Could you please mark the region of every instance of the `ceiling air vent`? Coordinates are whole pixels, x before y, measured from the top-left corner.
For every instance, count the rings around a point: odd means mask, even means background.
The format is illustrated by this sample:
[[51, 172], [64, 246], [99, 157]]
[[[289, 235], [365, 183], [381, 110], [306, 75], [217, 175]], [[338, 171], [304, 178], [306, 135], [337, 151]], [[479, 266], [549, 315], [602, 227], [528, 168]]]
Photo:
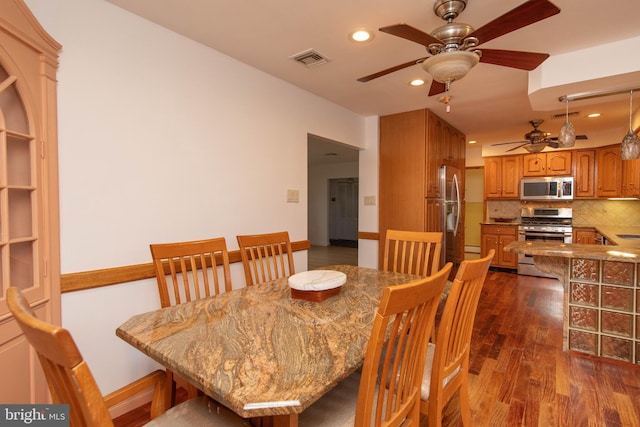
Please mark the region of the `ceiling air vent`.
[[328, 58], [327, 58], [315, 50], [313, 49], [308, 49], [308, 50], [301, 52], [290, 57], [292, 59], [298, 62], [303, 64], [308, 67], [314, 67], [328, 62]]
[[[551, 119], [563, 119], [565, 118], [567, 114], [565, 113], [561, 113], [557, 114], [553, 114], [551, 117]], [[572, 111], [574, 112], [569, 112], [568, 115], [570, 117], [577, 116], [581, 113], [578, 111]]]

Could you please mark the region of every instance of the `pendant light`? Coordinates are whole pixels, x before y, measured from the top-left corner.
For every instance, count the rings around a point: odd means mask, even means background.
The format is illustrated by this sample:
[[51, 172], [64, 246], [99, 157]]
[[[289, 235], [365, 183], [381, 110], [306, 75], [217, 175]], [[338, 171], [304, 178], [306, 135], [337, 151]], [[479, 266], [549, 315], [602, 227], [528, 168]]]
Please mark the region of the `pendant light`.
[[636, 159], [640, 158], [640, 140], [637, 134], [633, 131], [632, 126], [632, 98], [633, 90], [630, 90], [630, 101], [629, 124], [629, 131], [622, 141], [621, 146], [621, 160], [629, 160]]
[[569, 120], [568, 111], [568, 107], [569, 101], [567, 98], [566, 103], [566, 120], [559, 132], [558, 141], [559, 147], [572, 147], [575, 145], [576, 137], [575, 130], [573, 124]]

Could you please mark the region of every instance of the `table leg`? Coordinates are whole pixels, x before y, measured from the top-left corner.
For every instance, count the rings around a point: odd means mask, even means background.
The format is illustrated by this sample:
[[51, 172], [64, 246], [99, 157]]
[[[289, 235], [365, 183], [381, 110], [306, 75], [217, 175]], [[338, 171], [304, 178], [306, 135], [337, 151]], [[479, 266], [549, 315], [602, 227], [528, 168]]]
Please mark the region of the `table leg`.
[[298, 427], [298, 414], [290, 414], [286, 415], [281, 415], [273, 416], [273, 427]]

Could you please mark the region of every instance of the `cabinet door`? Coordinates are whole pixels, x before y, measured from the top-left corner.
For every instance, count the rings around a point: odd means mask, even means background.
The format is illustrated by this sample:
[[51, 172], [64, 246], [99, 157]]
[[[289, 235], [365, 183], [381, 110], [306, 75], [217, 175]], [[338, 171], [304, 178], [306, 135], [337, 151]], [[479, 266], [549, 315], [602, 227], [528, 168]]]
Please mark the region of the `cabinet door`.
[[597, 233], [595, 229], [591, 228], [575, 228], [574, 226], [573, 233], [573, 243], [580, 244], [596, 244], [596, 237]]
[[501, 197], [502, 167], [502, 157], [488, 157], [484, 159], [484, 193], [485, 199], [493, 199]]
[[517, 268], [517, 254], [509, 251], [504, 250], [505, 247], [516, 239], [516, 235], [501, 235], [499, 239], [499, 245], [500, 251], [497, 252], [500, 260], [499, 265], [506, 268]]
[[446, 134], [445, 129], [446, 123], [434, 114], [427, 110], [426, 112], [428, 129], [427, 133], [426, 150], [426, 174], [425, 179], [426, 193], [426, 197], [430, 197], [437, 198], [441, 197], [441, 192], [439, 175], [444, 156]]
[[536, 153], [534, 154], [526, 154], [522, 156], [523, 160], [523, 176], [544, 176], [547, 174], [546, 167], [546, 153]]
[[430, 232], [438, 232], [443, 231], [443, 226], [442, 222], [443, 220], [442, 213], [443, 207], [442, 202], [438, 199], [426, 199], [426, 206], [425, 227], [425, 231]]
[[503, 158], [502, 165], [502, 198], [519, 198], [519, 186], [522, 175], [522, 156], [508, 156]]
[[578, 150], [573, 153], [573, 168], [575, 192], [575, 198], [593, 198], [595, 195], [595, 150]]
[[571, 151], [559, 151], [557, 152], [552, 152], [546, 153], [546, 173], [551, 176], [556, 175], [570, 175], [572, 171], [571, 164], [572, 155]]
[[494, 234], [490, 234], [482, 233], [481, 242], [481, 257], [485, 257], [492, 248], [495, 251], [495, 255], [491, 265], [495, 265], [499, 264], [499, 236]]
[[640, 159], [633, 160], [626, 160], [622, 161], [622, 183], [621, 188], [623, 197], [640, 197]]
[[596, 174], [597, 186], [596, 193], [598, 197], [619, 197], [622, 193], [621, 189], [622, 175], [622, 162], [620, 156], [620, 148], [618, 144], [617, 146], [606, 147], [597, 149], [597, 176]]

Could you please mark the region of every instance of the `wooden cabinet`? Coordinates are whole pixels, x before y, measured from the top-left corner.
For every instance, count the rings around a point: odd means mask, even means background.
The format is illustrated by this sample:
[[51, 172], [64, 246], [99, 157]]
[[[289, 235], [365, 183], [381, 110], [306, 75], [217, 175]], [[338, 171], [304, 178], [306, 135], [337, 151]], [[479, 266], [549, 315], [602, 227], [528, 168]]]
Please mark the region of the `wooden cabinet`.
[[595, 150], [576, 150], [573, 154], [573, 172], [574, 178], [575, 198], [591, 198], [595, 197]]
[[505, 225], [481, 224], [481, 256], [485, 257], [491, 248], [495, 250], [495, 255], [491, 265], [497, 267], [517, 269], [517, 254], [504, 250], [504, 247], [516, 239], [517, 233], [517, 225]]
[[516, 155], [514, 156], [506, 156], [488, 157], [484, 159], [485, 166], [484, 171], [484, 183], [485, 199], [515, 199], [519, 198], [519, 185], [522, 174], [522, 155]]
[[572, 243], [581, 244], [596, 244], [597, 240], [598, 234], [595, 228], [589, 227], [573, 227]]
[[57, 137], [56, 107], [58, 52], [62, 47], [48, 35], [21, 0], [4, 0], [0, 17], [0, 268], [0, 375], [2, 382], [0, 389], [0, 402], [11, 404], [44, 403], [50, 401], [47, 384], [38, 359], [7, 308], [5, 297], [6, 287], [17, 286], [41, 320], [60, 325], [60, 280]]
[[571, 175], [572, 171], [572, 162], [571, 164], [572, 155], [572, 151], [556, 151], [558, 152], [537, 153], [527, 154], [523, 155], [523, 176], [548, 176]]
[[[384, 237], [388, 228], [417, 231], [442, 231], [442, 205], [439, 173], [442, 165], [452, 166], [460, 170], [460, 188], [464, 192], [465, 136], [431, 111], [423, 109], [380, 117], [379, 172], [379, 231], [380, 235], [379, 256], [380, 264], [383, 258]], [[459, 231], [456, 237], [456, 260], [461, 261], [464, 257], [464, 233]], [[464, 204], [460, 211], [464, 212]]]
[[634, 160], [622, 160], [622, 172], [621, 195], [624, 197], [640, 197], [640, 159], [636, 159]]
[[612, 197], [620, 197], [622, 193], [622, 161], [620, 157], [620, 145], [598, 148], [596, 151], [596, 165], [597, 169], [596, 174], [596, 196], [605, 198]]

